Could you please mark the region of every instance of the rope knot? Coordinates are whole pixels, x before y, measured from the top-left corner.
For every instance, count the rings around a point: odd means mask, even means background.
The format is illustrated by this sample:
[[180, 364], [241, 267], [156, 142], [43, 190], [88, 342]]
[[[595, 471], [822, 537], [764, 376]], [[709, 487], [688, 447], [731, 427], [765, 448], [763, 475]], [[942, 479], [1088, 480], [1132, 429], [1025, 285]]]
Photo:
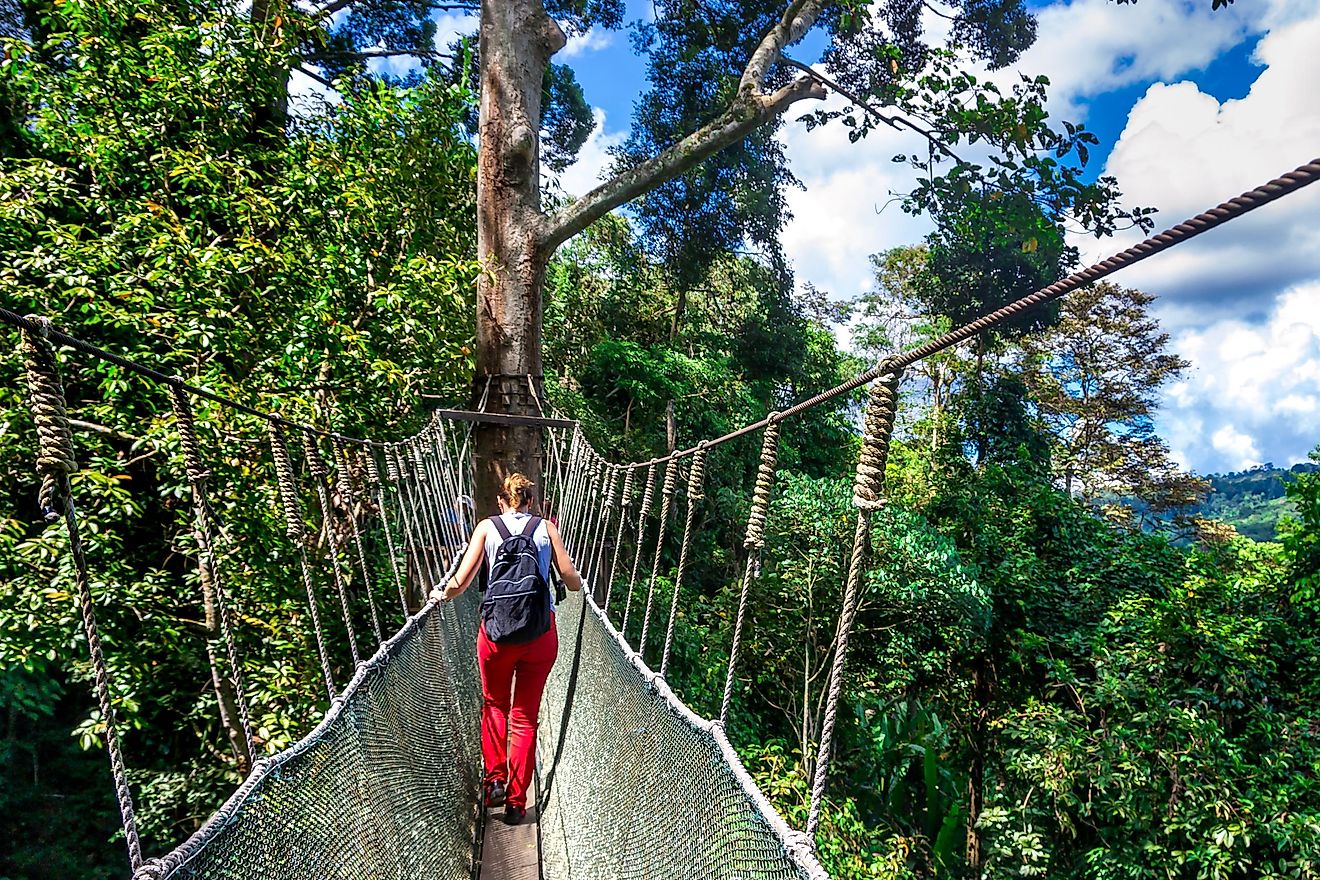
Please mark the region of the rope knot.
[[745, 549], [761, 549], [764, 545], [764, 532], [777, 461], [778, 443], [780, 427], [778, 421], [770, 421], [765, 428], [757, 475], [744, 543]]
[[188, 478], [193, 486], [200, 486], [211, 474], [204, 464], [199, 440], [196, 430], [195, 416], [188, 394], [183, 385], [182, 379], [178, 379], [176, 383], [170, 385], [171, 400]]
[[328, 467], [324, 458], [320, 452], [316, 435], [312, 429], [306, 427], [302, 428], [304, 450], [307, 464], [310, 475], [319, 482], [327, 479], [329, 475]]
[[393, 484], [399, 482], [402, 476], [396, 454], [396, 448], [393, 444], [385, 445], [383, 450], [386, 467], [386, 477], [388, 481]]
[[55, 350], [48, 337], [52, 325], [48, 318], [29, 315], [27, 319], [35, 325], [33, 329], [25, 328], [22, 334], [21, 349], [25, 363], [31, 403], [38, 439], [36, 470], [42, 482], [39, 494], [39, 503], [43, 518], [48, 522], [58, 519], [61, 514], [60, 508], [69, 491], [69, 475], [77, 470], [65, 399], [59, 375]]
[[306, 538], [306, 528], [302, 519], [301, 506], [294, 480], [294, 473], [286, 439], [283, 429], [279, 423], [272, 419], [267, 422], [282, 509], [286, 522], [286, 537], [298, 544]]
[[[898, 407], [898, 388], [902, 373], [896, 369], [886, 373], [872, 385], [864, 425], [864, 440], [857, 467], [853, 501], [853, 505], [860, 510], [873, 511], [885, 505], [884, 491], [885, 467]], [[887, 359], [883, 365], [891, 363]]]
[[606, 464], [606, 491], [603, 506], [608, 509], [613, 508], [617, 506], [618, 474], [618, 470], [613, 464]]
[[619, 500], [622, 507], [627, 508], [631, 507], [632, 503], [632, 497], [634, 490], [636, 466], [629, 466], [626, 470]]
[[671, 456], [665, 463], [665, 478], [662, 490], [666, 498], [670, 498], [675, 494], [677, 483], [678, 461]]
[[703, 488], [704, 484], [704, 476], [707, 454], [707, 442], [702, 440], [693, 456], [687, 487], [687, 496], [690, 504], [696, 503], [704, 498]]
[[365, 463], [368, 481], [373, 489], [381, 487], [382, 483], [381, 476], [377, 462], [374, 449], [368, 448], [363, 451], [363, 459]]

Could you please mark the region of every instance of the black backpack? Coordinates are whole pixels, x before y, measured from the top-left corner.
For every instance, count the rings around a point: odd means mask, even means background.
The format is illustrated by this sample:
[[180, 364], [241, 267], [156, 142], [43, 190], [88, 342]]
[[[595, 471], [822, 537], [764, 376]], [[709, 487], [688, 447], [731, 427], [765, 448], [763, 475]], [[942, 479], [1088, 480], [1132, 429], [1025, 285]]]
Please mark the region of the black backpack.
[[488, 582], [481, 606], [481, 614], [487, 638], [498, 643], [517, 643], [530, 641], [550, 630], [551, 612], [548, 588], [540, 570], [538, 550], [532, 536], [542, 520], [532, 515], [520, 534], [512, 535], [501, 518], [497, 516], [490, 519], [502, 538], [489, 572]]

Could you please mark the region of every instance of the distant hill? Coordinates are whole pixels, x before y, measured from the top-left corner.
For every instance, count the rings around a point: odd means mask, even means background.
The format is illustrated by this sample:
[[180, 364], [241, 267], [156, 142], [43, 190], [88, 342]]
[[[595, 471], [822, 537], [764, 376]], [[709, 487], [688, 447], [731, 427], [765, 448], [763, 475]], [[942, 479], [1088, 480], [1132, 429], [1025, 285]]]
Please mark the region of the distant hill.
[[1285, 497], [1285, 482], [1292, 475], [1320, 470], [1320, 465], [1312, 463], [1299, 463], [1287, 469], [1275, 468], [1271, 462], [1241, 472], [1206, 476], [1211, 484], [1211, 495], [1196, 513], [1233, 525], [1240, 534], [1261, 541], [1276, 540], [1278, 523], [1283, 516], [1296, 514], [1292, 504]]

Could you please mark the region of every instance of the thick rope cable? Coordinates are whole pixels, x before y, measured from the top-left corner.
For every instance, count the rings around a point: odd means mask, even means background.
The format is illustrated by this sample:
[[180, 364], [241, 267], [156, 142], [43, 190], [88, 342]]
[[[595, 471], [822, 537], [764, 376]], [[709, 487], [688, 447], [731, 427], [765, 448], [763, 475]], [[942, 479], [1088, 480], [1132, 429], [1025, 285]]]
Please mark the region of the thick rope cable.
[[857, 468], [853, 502], [858, 511], [848, 574], [836, 632], [835, 651], [831, 666], [819, 747], [817, 754], [806, 832], [814, 840], [818, 826], [826, 787], [839, 706], [841, 701], [849, 638], [860, 601], [862, 575], [872, 513], [884, 505], [885, 467], [898, 406], [898, 387], [902, 371], [895, 368], [872, 386], [864, 427], [864, 441]]
[[350, 463], [346, 448], [341, 438], [337, 436], [332, 439], [332, 449], [336, 467], [335, 478], [337, 488], [347, 507], [352, 536], [363, 581], [363, 589], [368, 602], [373, 630], [378, 644], [383, 643], [384, 638], [373, 592], [373, 585], [358, 519], [358, 499], [353, 485]]
[[267, 424], [282, 510], [286, 524], [286, 536], [296, 547], [313, 626], [317, 649], [329, 698], [333, 701], [336, 695], [329, 657], [306, 546], [307, 534], [294, 478], [294, 472], [282, 423], [271, 421]]
[[744, 547], [747, 553], [741, 585], [719, 717], [721, 726], [727, 729], [728, 717], [731, 705], [751, 583], [754, 577], [759, 577], [761, 555], [764, 544], [765, 525], [777, 465], [779, 426], [772, 415], [763, 435], [756, 480], [744, 540]]
[[379, 511], [394, 580], [395, 580], [404, 620], [408, 618], [408, 610], [404, 582], [399, 568], [397, 551], [393, 537], [386, 502], [387, 489], [383, 484], [374, 449], [369, 448], [362, 451], [367, 470], [368, 481]]
[[70, 425], [54, 347], [48, 338], [49, 322], [33, 316], [25, 322], [20, 345], [20, 353], [25, 364], [30, 398], [38, 440], [37, 473], [41, 479], [39, 500], [44, 520], [50, 522], [63, 518], [69, 539], [69, 552], [73, 565], [81, 616], [93, 670], [94, 686], [105, 734], [106, 745], [131, 868], [135, 871], [144, 863], [132, 796], [122, 751], [115, 709], [111, 699], [110, 677], [99, 633], [87, 564], [70, 483], [70, 475], [77, 470]]
[[[257, 753], [253, 738], [244, 682], [233, 630], [229, 602], [220, 574], [212, 537], [216, 518], [206, 489], [210, 474], [202, 459], [200, 442], [196, 432], [195, 417], [187, 391], [177, 386], [170, 386], [170, 395], [194, 506], [194, 535], [198, 545], [198, 575], [209, 588], [214, 598], [217, 620], [229, 662], [240, 724], [247, 750], [248, 770]], [[212, 670], [218, 688], [220, 676], [215, 664], [208, 634], [208, 654], [212, 656]]]
[[652, 507], [657, 475], [656, 473], [657, 461], [653, 460], [647, 464], [647, 476], [641, 504], [639, 508], [636, 545], [625, 604], [624, 615], [620, 632], [626, 633], [630, 616], [638, 570], [645, 537], [647, 521]]
[[686, 494], [686, 511], [678, 564], [675, 576], [668, 620], [662, 652], [660, 671], [661, 677], [666, 677], [674, 633], [680, 594], [687, 567], [692, 534], [698, 507], [703, 498], [704, 479], [707, 451], [705, 446], [699, 446], [691, 464]]
[[658, 576], [670, 513], [677, 485], [678, 462], [671, 459], [667, 464], [665, 480], [663, 485], [660, 517], [652, 566], [650, 572], [646, 603], [641, 632], [638, 644], [638, 654], [644, 658], [647, 645], [647, 639], [652, 613], [656, 581]]
[[625, 466], [623, 485], [618, 497], [619, 512], [614, 545], [614, 553], [611, 563], [604, 604], [601, 611], [608, 617], [613, 588], [618, 572], [616, 563], [622, 550], [623, 535], [627, 522], [627, 514], [632, 505], [632, 500], [636, 471], [636, 466]]
[[327, 483], [329, 476], [328, 467], [318, 448], [316, 436], [309, 432], [303, 432], [304, 455], [316, 493], [322, 514], [322, 530], [326, 543], [326, 554], [329, 560], [332, 578], [338, 598], [352, 658], [355, 666], [361, 663], [346, 582], [341, 568], [340, 549], [334, 519], [334, 511], [330, 501]]

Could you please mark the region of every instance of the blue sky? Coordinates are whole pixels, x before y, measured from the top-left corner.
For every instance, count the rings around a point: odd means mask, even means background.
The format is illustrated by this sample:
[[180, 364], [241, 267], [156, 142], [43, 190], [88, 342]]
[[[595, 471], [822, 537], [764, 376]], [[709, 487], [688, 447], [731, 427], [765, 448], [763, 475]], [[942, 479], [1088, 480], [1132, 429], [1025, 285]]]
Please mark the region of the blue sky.
[[[1156, 225], [1167, 226], [1320, 155], [1320, 4], [1312, 0], [1239, 0], [1229, 9], [1211, 12], [1209, 0], [1151, 0], [1120, 6], [1109, 0], [1037, 3], [1038, 40], [1012, 71], [1051, 77], [1051, 115], [1084, 123], [1102, 139], [1091, 160], [1094, 172], [1116, 175], [1128, 204], [1160, 208]], [[1113, 278], [1157, 295], [1156, 309], [1176, 351], [1193, 363], [1184, 380], [1165, 388], [1157, 426], [1182, 464], [1200, 472], [1232, 471], [1267, 461], [1283, 466], [1303, 459], [1320, 441], [1320, 190], [1320, 184]], [[800, 283], [809, 282], [839, 298], [856, 297], [871, 284], [868, 256], [883, 249], [918, 242], [928, 230], [926, 222], [880, 206], [911, 183], [889, 157], [914, 148], [909, 138], [884, 131], [854, 146], [839, 126], [809, 132], [791, 123], [782, 134], [791, 164], [806, 189], [788, 194], [793, 217], [781, 239]], [[594, 32], [573, 41], [556, 59], [573, 65], [601, 124], [560, 182], [568, 192], [581, 194], [595, 184], [610, 147], [625, 137], [635, 99], [646, 87], [644, 64], [632, 54], [628, 32]], [[1129, 232], [1107, 240], [1078, 239], [1085, 262], [1101, 259], [1141, 238]], [[649, 16], [651, 4], [629, 2], [629, 21]], [[469, 24], [441, 16], [441, 32], [472, 29]], [[941, 19], [930, 17], [929, 30], [941, 28]]]

